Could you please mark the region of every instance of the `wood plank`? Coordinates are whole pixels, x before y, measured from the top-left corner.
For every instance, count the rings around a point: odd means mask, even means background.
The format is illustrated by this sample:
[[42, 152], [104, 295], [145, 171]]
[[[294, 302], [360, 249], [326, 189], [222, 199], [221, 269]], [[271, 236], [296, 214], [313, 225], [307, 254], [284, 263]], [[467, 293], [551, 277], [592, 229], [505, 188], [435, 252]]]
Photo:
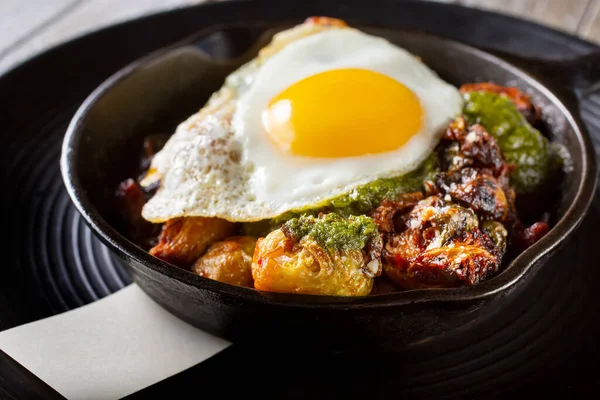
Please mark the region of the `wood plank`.
[[540, 23], [571, 33], [575, 34], [591, 0], [459, 0], [459, 3], [470, 6], [491, 10], [534, 21]]
[[[137, 0], [133, 1], [113, 0], [87, 0], [78, 4], [76, 8], [62, 18], [58, 19], [52, 24], [47, 27], [37, 35], [28, 39], [0, 60], [0, 73], [15, 64], [47, 48], [85, 33], [89, 31], [99, 29], [106, 26], [129, 19], [159, 11], [200, 3], [207, 0]], [[42, 2], [46, 1], [51, 4], [61, 0], [38, 0]], [[23, 4], [32, 4], [23, 0]], [[24, 10], [28, 10], [30, 6], [26, 6]]]
[[588, 8], [581, 22], [577, 33], [581, 36], [586, 39], [594, 42], [600, 44], [600, 0], [593, 0], [588, 6]]
[[56, 18], [78, 3], [80, 0], [29, 0], [25, 1], [21, 0], [0, 0], [0, 58], [13, 46], [25, 38], [39, 27], [52, 22]]
[[[73, 37], [98, 28], [141, 15], [171, 8], [189, 5], [212, 0], [137, 0], [133, 1], [111, 0], [0, 0], [0, 72], [40, 51]], [[572, 33], [577, 33], [588, 39], [600, 43], [600, 0], [434, 0], [444, 2], [454, 2], [509, 14], [547, 24]]]

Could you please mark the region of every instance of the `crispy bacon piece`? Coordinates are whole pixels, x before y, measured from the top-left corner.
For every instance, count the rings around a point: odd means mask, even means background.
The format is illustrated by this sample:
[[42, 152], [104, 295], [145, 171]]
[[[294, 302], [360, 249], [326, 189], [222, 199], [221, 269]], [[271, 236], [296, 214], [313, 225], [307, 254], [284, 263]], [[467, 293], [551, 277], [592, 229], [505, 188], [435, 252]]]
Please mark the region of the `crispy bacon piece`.
[[[438, 196], [430, 196], [417, 204], [404, 218], [405, 225], [401, 231], [396, 228], [396, 232], [383, 233], [384, 246], [382, 256], [386, 276], [399, 286], [405, 289], [429, 287], [453, 287], [462, 284], [474, 285], [498, 270], [505, 250], [505, 242], [491, 237], [491, 233], [481, 228], [476, 215], [472, 210], [446, 201]], [[494, 228], [494, 234], [506, 238], [506, 231], [499, 222]], [[381, 207], [392, 207], [388, 204]], [[390, 208], [388, 214], [394, 211]]]
[[157, 245], [148, 251], [153, 255], [163, 260], [183, 268], [187, 268], [201, 256], [210, 245], [229, 236], [233, 235], [235, 224], [219, 218], [191, 217], [186, 217], [168, 220], [164, 225]]
[[473, 83], [465, 84], [460, 87], [460, 92], [465, 93], [475, 91], [491, 92], [503, 95], [511, 99], [518, 109], [532, 125], [542, 118], [542, 113], [540, 108], [531, 102], [531, 98], [516, 87], [507, 87], [488, 82], [482, 82], [480, 83]]

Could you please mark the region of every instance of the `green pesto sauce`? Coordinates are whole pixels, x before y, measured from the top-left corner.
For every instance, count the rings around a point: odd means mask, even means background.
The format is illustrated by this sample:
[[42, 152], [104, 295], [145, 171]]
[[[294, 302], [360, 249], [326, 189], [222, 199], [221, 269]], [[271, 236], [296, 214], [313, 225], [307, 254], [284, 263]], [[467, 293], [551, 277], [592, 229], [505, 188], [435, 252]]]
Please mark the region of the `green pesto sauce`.
[[369, 240], [379, 233], [376, 225], [371, 218], [363, 215], [359, 216], [351, 216], [344, 218], [338, 214], [334, 213], [329, 213], [317, 218], [311, 215], [303, 215], [297, 218], [293, 218], [287, 221], [283, 226], [284, 231], [290, 233], [294, 241], [300, 241], [303, 237], [308, 236], [312, 238], [321, 246], [327, 249], [352, 250], [359, 250], [364, 248]]
[[546, 183], [551, 172], [552, 157], [549, 142], [541, 133], [529, 124], [510, 99], [495, 93], [483, 92], [469, 92], [464, 95], [465, 101], [463, 113], [468, 123], [473, 124], [478, 123], [484, 126], [489, 133], [495, 137], [505, 159], [517, 167], [511, 174], [511, 184], [519, 194], [535, 192]]
[[272, 219], [256, 222], [243, 224], [242, 230], [245, 235], [262, 236], [279, 227], [288, 220], [305, 215], [317, 215], [321, 212], [334, 212], [344, 217], [366, 214], [378, 206], [383, 199], [395, 200], [402, 194], [424, 190], [424, 184], [427, 180], [432, 179], [434, 174], [439, 171], [439, 162], [435, 151], [414, 170], [404, 175], [391, 178], [382, 178], [358, 187], [349, 192], [308, 207], [292, 210]]

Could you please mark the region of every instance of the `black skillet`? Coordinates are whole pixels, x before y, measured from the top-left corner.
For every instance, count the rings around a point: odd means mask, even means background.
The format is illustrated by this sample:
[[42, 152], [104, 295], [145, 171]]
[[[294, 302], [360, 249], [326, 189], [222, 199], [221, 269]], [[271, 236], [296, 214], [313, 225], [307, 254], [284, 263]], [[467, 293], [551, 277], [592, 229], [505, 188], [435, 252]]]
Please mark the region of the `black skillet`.
[[[293, 338], [303, 345], [338, 350], [397, 350], [431, 340], [443, 333], [466, 329], [505, 305], [508, 295], [525, 285], [577, 226], [586, 213], [594, 192], [596, 167], [592, 144], [585, 127], [579, 119], [576, 97], [566, 89], [570, 84], [563, 75], [568, 75], [558, 64], [551, 80], [536, 79], [497, 57], [454, 41], [422, 33], [403, 30], [369, 17], [350, 7], [344, 12], [328, 13], [315, 8], [312, 14], [340, 16], [356, 27], [387, 39], [419, 56], [444, 79], [456, 85], [476, 81], [491, 81], [518, 86], [532, 95], [534, 102], [542, 108], [551, 139], [564, 145], [572, 157], [572, 170], [564, 181], [555, 213], [555, 225], [549, 234], [509, 264], [500, 275], [476, 286], [453, 289], [426, 289], [357, 298], [318, 297], [286, 294], [264, 293], [203, 278], [154, 258], [127, 240], [123, 233], [123, 224], [116, 212], [113, 192], [119, 181], [135, 173], [130, 167], [133, 154], [139, 153], [142, 137], [155, 130], [165, 131], [200, 107], [233, 69], [256, 55], [258, 49], [266, 44], [274, 32], [301, 22], [305, 15], [296, 10], [290, 15], [279, 15], [276, 21], [265, 21], [261, 14], [246, 17], [244, 22], [220, 24], [218, 20], [192, 38], [148, 56], [116, 73], [91, 94], [77, 112], [66, 134], [61, 165], [67, 189], [79, 211], [101, 239], [129, 264], [134, 280], [153, 298], [169, 311], [193, 325], [237, 343], [286, 342]], [[317, 336], [319, 341], [307, 341], [302, 338]]]
[[[0, 102], [7, 112], [1, 114], [4, 144], [0, 148], [0, 158], [4, 209], [13, 210], [6, 221], [3, 279], [0, 283], [1, 330], [85, 304], [113, 292], [129, 282], [118, 261], [93, 237], [69, 203], [61, 183], [57, 163], [62, 133], [77, 105], [110, 74], [142, 55], [187, 36], [217, 20], [231, 22], [259, 16], [275, 22], [279, 16], [302, 17], [319, 12], [351, 18], [352, 10], [380, 23], [432, 33], [510, 55], [534, 57], [547, 67], [562, 63], [546, 61], [567, 60], [565, 70], [576, 79], [586, 67], [585, 59], [600, 49], [574, 37], [521, 20], [452, 5], [424, 1], [370, 2], [373, 8], [356, 1], [341, 5], [326, 1], [309, 1], [294, 5], [295, 13], [287, 3], [263, 1], [250, 4], [223, 4], [198, 6], [146, 17], [94, 33], [50, 50], [0, 77]], [[139, 398], [161, 393], [167, 395], [183, 387], [197, 388], [199, 381], [215, 383], [219, 394], [245, 394], [261, 380], [268, 369], [277, 398], [295, 398], [363, 395], [413, 397], [482, 394], [522, 393], [524, 385], [535, 389], [535, 393], [582, 393], [583, 388], [596, 385], [596, 373], [585, 366], [598, 356], [596, 338], [600, 335], [599, 310], [596, 287], [600, 282], [600, 273], [596, 266], [600, 250], [594, 238], [600, 221], [599, 204], [595, 203], [580, 229], [520, 292], [510, 296], [509, 304], [472, 329], [402, 353], [391, 363], [368, 363], [372, 379], [353, 379], [343, 384], [330, 379], [330, 372], [353, 374], [368, 364], [353, 357], [306, 354], [307, 359], [329, 373], [314, 373], [307, 382], [301, 356], [288, 357], [295, 346], [291, 340], [285, 349], [237, 345], [192, 369], [141, 392]], [[32, 376], [2, 355], [8, 361], [0, 366], [1, 386], [6, 397], [29, 398], [36, 392], [46, 399], [52, 394]], [[583, 117], [593, 135], [600, 133], [600, 96], [596, 86], [579, 92]], [[238, 385], [218, 385], [235, 367]], [[213, 385], [202, 385], [203, 392], [210, 391]]]

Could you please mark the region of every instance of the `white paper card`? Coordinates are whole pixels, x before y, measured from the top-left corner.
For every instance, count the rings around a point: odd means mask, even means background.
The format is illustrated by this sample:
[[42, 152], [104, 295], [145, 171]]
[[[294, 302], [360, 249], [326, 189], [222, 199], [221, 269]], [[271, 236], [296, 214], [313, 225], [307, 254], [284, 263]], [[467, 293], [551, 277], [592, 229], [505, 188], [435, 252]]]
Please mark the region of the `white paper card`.
[[160, 307], [136, 285], [132, 284], [116, 293], [90, 304], [71, 311], [0, 332], [0, 348], [68, 399], [118, 399], [133, 393], [182, 371], [208, 358], [229, 346], [228, 342], [204, 332], [178, 319]]

